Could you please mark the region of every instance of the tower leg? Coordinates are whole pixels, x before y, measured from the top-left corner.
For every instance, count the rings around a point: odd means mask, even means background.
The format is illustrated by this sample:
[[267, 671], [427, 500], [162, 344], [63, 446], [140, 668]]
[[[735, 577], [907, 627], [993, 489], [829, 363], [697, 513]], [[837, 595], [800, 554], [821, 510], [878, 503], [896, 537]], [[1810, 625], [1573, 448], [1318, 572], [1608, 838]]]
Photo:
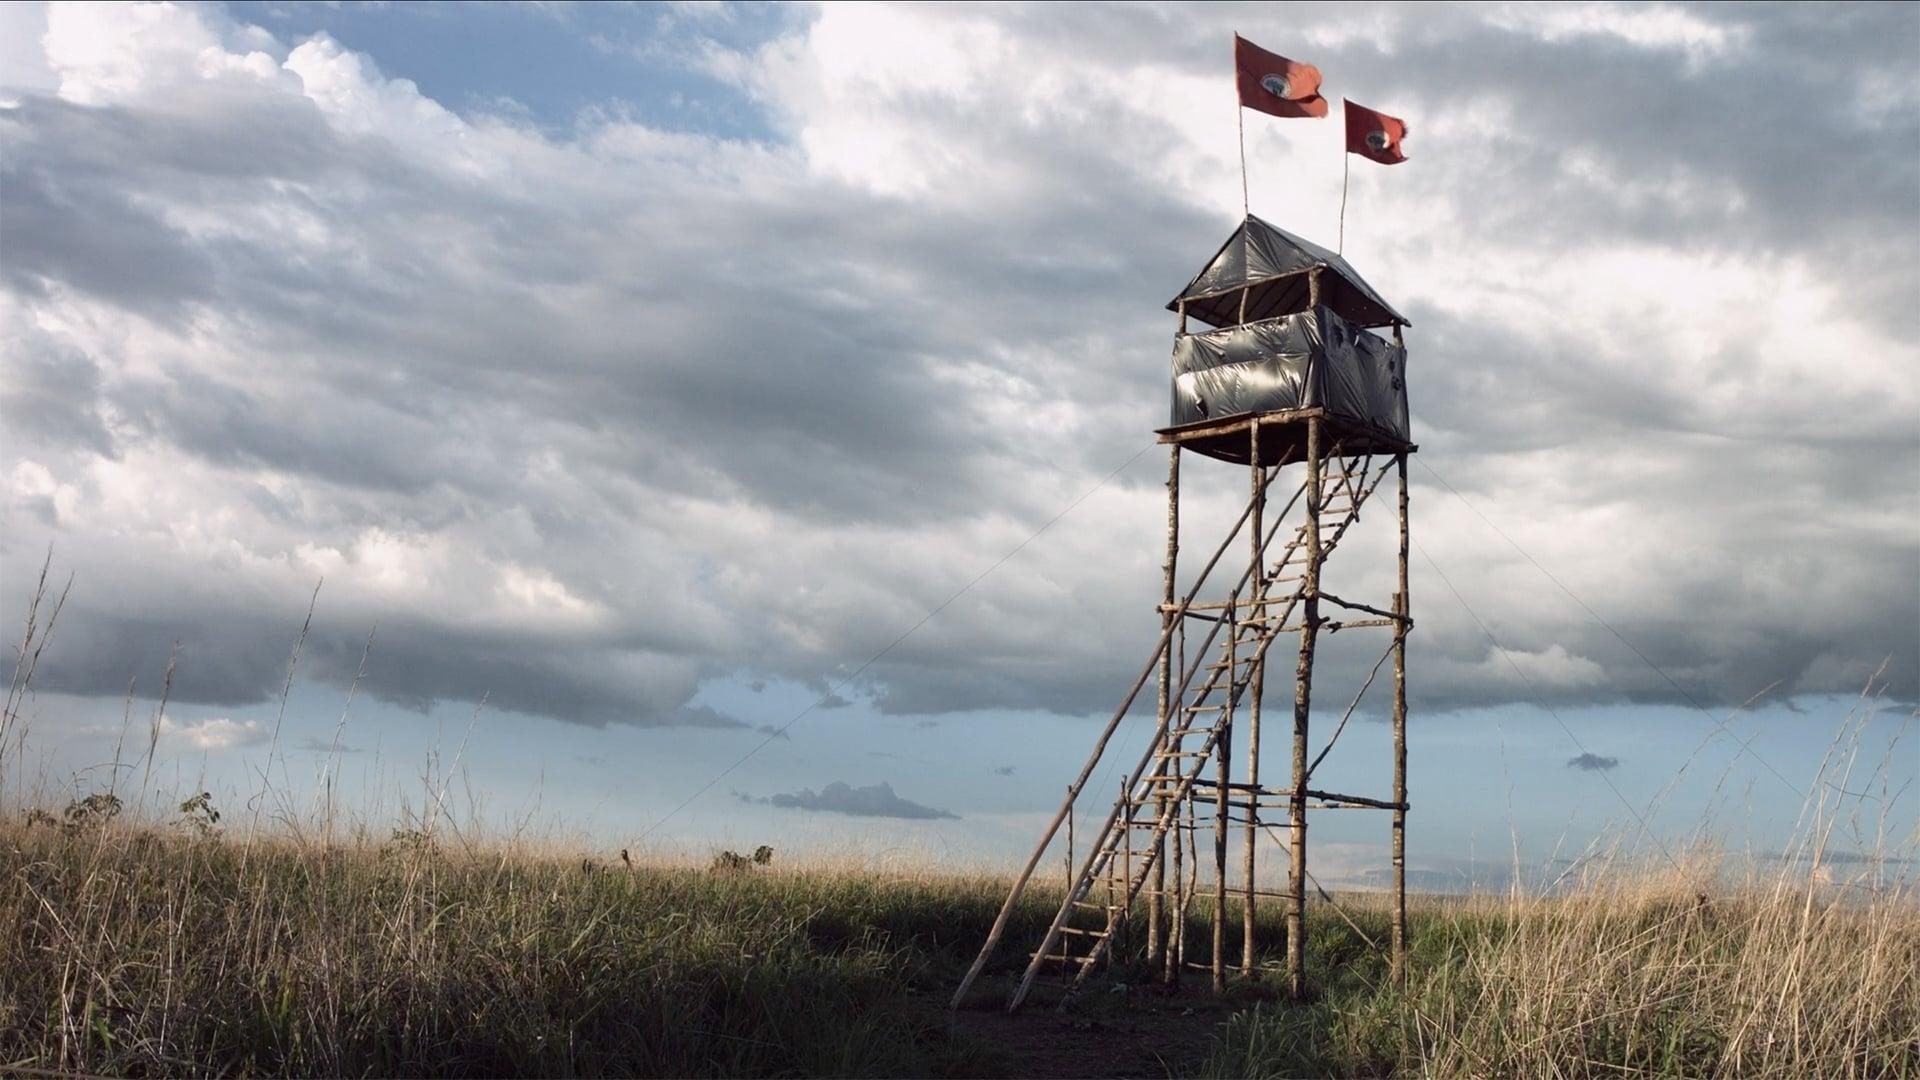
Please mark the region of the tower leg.
[[1106, 964], [1110, 971], [1117, 956], [1124, 956], [1131, 939], [1131, 888], [1133, 819], [1134, 805], [1128, 801], [1132, 798], [1127, 777], [1122, 777], [1119, 784], [1118, 799], [1120, 807], [1121, 849], [1121, 874], [1116, 884], [1109, 867], [1108, 877], [1109, 909], [1113, 908], [1117, 901], [1121, 909], [1114, 930], [1114, 940], [1106, 953]]
[[[1180, 448], [1174, 444], [1170, 449], [1166, 487], [1168, 496], [1166, 557], [1163, 566], [1163, 634], [1169, 633], [1171, 621], [1178, 617], [1172, 610], [1176, 597], [1176, 565], [1178, 546], [1178, 515]], [[1148, 958], [1150, 964], [1159, 960], [1165, 941], [1162, 925], [1169, 906], [1166, 902], [1166, 839], [1164, 835], [1156, 842], [1154, 857], [1154, 877], [1149, 901]], [[1158, 719], [1162, 730], [1171, 733], [1173, 726], [1171, 694], [1173, 679], [1173, 650], [1169, 648], [1162, 653], [1159, 672]], [[1167, 779], [1178, 759], [1163, 759], [1154, 772], [1158, 779], [1153, 785], [1156, 817], [1167, 813], [1166, 797], [1169, 787]], [[1173, 749], [1170, 733], [1163, 743], [1163, 749]], [[1169, 975], [1174, 971], [1170, 965], [1166, 970]]]
[[[1260, 727], [1264, 674], [1264, 648], [1252, 658], [1247, 714], [1248, 724], [1247, 772], [1248, 794], [1244, 832], [1244, 862], [1243, 933], [1241, 967], [1244, 976], [1251, 977], [1255, 969], [1256, 935], [1256, 880]], [[1249, 609], [1249, 621], [1260, 622], [1268, 616], [1264, 551], [1264, 506], [1265, 474], [1260, 451], [1260, 423], [1256, 420], [1250, 426], [1250, 461], [1252, 476], [1252, 568], [1251, 595], [1255, 605]]]
[[1311, 678], [1318, 620], [1318, 596], [1322, 554], [1319, 524], [1322, 500], [1321, 419], [1308, 418], [1305, 494], [1307, 559], [1304, 574], [1299, 654], [1296, 670], [1290, 822], [1291, 870], [1289, 883], [1288, 940], [1287, 957], [1289, 992], [1296, 999], [1303, 997], [1307, 988], [1304, 963], [1306, 940], [1306, 795]]
[[[1189, 850], [1193, 840], [1192, 795], [1190, 791], [1173, 806], [1175, 825], [1171, 838], [1172, 909], [1169, 913], [1169, 939], [1164, 957], [1164, 979], [1170, 985], [1177, 985], [1182, 977], [1186, 960], [1187, 916], [1192, 894], [1185, 871], [1187, 865], [1197, 865], [1197, 856]], [[1177, 671], [1185, 672], [1186, 667], [1185, 623], [1184, 618], [1174, 630], [1177, 647]], [[1170, 742], [1170, 749], [1178, 750], [1182, 744], [1177, 740]], [[1177, 709], [1179, 704], [1177, 698], [1169, 706]]]
[[1233, 709], [1231, 682], [1237, 655], [1238, 632], [1235, 620], [1239, 614], [1231, 604], [1223, 610], [1228, 641], [1226, 654], [1228, 693], [1223, 709], [1220, 732], [1215, 745], [1216, 781], [1215, 785], [1214, 894], [1211, 970], [1213, 990], [1218, 993], [1225, 990], [1225, 948], [1224, 927], [1226, 918], [1228, 833], [1230, 813], [1229, 800], [1230, 764]]
[[1396, 804], [1393, 814], [1391, 844], [1394, 884], [1394, 901], [1391, 931], [1391, 974], [1396, 985], [1404, 985], [1406, 974], [1406, 913], [1405, 836], [1407, 812], [1406, 683], [1405, 645], [1409, 629], [1410, 602], [1408, 564], [1409, 538], [1409, 503], [1407, 454], [1397, 454], [1399, 543], [1398, 552], [1398, 587], [1394, 608], [1397, 618], [1393, 654], [1395, 683], [1393, 709], [1393, 799]]

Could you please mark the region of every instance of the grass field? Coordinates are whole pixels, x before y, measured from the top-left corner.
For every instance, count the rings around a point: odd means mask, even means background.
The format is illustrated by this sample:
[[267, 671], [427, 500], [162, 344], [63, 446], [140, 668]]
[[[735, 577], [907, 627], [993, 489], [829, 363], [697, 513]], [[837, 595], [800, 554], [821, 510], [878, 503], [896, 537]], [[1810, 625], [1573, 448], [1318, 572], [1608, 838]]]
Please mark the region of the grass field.
[[[1168, 995], [1132, 959], [1104, 973], [1067, 1013], [1040, 1006], [1008, 1019], [996, 1009], [1020, 947], [1008, 948], [971, 1007], [951, 1015], [944, 1004], [1004, 898], [1003, 881], [769, 866], [729, 870], [587, 861], [534, 846], [446, 846], [422, 832], [328, 844], [282, 837], [226, 838], [191, 824], [205, 809], [171, 824], [133, 825], [82, 810], [78, 822], [13, 812], [0, 833], [0, 1069], [112, 1075], [1260, 1075], [1672, 1075], [1920, 1077], [1920, 910], [1905, 885], [1862, 893], [1809, 884], [1805, 872], [1735, 880], [1703, 859], [1653, 874], [1618, 865], [1558, 898], [1423, 899], [1412, 912], [1413, 978], [1403, 992], [1386, 980], [1383, 913], [1361, 897], [1341, 898], [1359, 929], [1316, 906], [1308, 964], [1323, 979], [1317, 1000], [1293, 1005], [1258, 981], [1219, 1001], [1199, 988]], [[1034, 940], [1058, 897], [1035, 897], [1009, 940]]]

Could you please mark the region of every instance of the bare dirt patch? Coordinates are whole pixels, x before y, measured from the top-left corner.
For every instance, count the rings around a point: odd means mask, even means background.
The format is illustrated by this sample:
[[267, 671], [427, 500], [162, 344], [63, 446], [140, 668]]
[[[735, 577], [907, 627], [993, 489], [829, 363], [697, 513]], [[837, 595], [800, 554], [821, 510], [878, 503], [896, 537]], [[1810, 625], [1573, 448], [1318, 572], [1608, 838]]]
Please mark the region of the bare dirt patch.
[[1246, 1002], [1213, 996], [1198, 989], [1179, 991], [1115, 984], [1091, 987], [1066, 1010], [1055, 1008], [1056, 998], [1037, 993], [1020, 1012], [1008, 1014], [1003, 1007], [1012, 984], [1010, 979], [981, 979], [963, 1009], [947, 1013], [945, 998], [929, 992], [922, 1005], [946, 1013], [956, 1035], [986, 1047], [999, 1075], [1042, 1078], [1112, 1077], [1117, 1078], [1159, 1078], [1186, 1075], [1213, 1049], [1216, 1032]]

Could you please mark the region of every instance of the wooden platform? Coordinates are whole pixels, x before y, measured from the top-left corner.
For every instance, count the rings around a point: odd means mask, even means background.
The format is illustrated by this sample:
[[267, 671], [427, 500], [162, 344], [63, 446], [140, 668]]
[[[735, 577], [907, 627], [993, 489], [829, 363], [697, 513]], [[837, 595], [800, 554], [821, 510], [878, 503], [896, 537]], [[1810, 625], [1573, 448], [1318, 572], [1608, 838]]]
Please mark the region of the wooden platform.
[[1328, 413], [1321, 407], [1239, 414], [1156, 430], [1159, 444], [1176, 444], [1186, 450], [1235, 464], [1251, 464], [1251, 427], [1259, 423], [1260, 459], [1265, 464], [1302, 461], [1306, 452], [1307, 420], [1317, 417], [1323, 419], [1323, 454], [1392, 454], [1417, 452], [1417, 445], [1403, 441], [1367, 423]]

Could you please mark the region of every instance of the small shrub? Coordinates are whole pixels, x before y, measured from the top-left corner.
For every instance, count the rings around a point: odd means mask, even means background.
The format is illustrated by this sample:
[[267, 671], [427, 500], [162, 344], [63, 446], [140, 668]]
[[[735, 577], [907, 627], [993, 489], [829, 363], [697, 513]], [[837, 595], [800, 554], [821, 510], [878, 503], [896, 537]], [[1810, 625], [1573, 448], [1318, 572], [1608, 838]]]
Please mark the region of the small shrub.
[[201, 837], [210, 837], [218, 834], [217, 826], [222, 814], [211, 804], [211, 796], [209, 792], [202, 792], [182, 802], [179, 808], [185, 826], [192, 829]]
[[742, 855], [730, 850], [724, 850], [716, 856], [711, 865], [712, 870], [718, 872], [744, 872], [755, 866], [768, 866], [773, 859], [774, 849], [767, 845], [759, 845], [751, 856]]
[[408, 828], [396, 828], [391, 831], [390, 846], [386, 849], [387, 853], [412, 854], [431, 853], [434, 848], [432, 836], [427, 830]]
[[96, 793], [69, 803], [64, 812], [66, 828], [77, 830], [101, 826], [119, 815], [123, 807], [121, 800], [113, 793]]

